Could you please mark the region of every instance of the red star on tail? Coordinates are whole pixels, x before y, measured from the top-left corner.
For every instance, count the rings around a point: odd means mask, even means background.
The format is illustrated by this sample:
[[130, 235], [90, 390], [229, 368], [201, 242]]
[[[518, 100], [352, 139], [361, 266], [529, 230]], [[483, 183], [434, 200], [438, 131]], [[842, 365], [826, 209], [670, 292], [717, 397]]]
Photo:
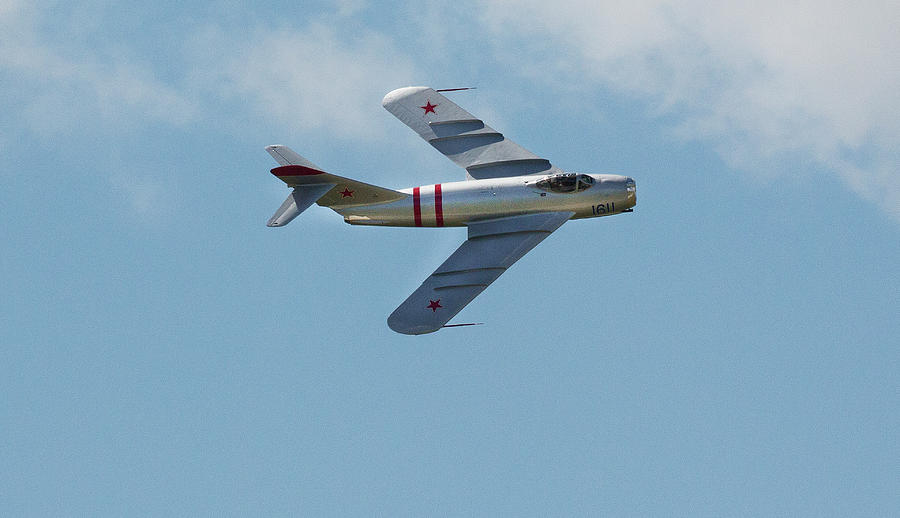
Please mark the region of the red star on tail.
[[420, 108], [425, 109], [424, 114], [426, 114], [431, 113], [436, 114], [435, 109], [438, 105], [432, 105], [429, 100], [427, 102], [425, 106], [420, 106]]
[[345, 187], [344, 191], [340, 192], [342, 198], [349, 197], [353, 197], [353, 192], [355, 191], [352, 191]]
[[430, 304], [426, 307], [429, 309], [432, 309], [433, 312], [436, 312], [436, 309], [441, 308], [443, 307], [440, 304], [440, 299], [436, 300], [438, 301], [430, 300], [429, 299]]

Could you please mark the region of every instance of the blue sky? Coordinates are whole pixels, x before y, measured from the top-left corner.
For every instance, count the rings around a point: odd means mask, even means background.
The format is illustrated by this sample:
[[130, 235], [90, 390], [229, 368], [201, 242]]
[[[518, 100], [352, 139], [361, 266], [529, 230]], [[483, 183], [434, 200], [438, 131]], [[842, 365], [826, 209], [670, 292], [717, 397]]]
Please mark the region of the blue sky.
[[[897, 7], [799, 2], [727, 6], [651, 1], [632, 7], [600, 2], [401, 2], [389, 5], [352, 1], [339, 2], [130, 6], [113, 3], [0, 2], [0, 120], [2, 237], [0, 319], [0, 515], [75, 515], [692, 515], [886, 516], [900, 514], [900, 352], [900, 181]], [[496, 282], [455, 320], [486, 324], [411, 338], [390, 332], [385, 318], [465, 237], [464, 229], [351, 228], [329, 211], [315, 206], [284, 229], [264, 226], [287, 193], [263, 146], [286, 143], [330, 172], [393, 188], [463, 179], [462, 172], [379, 106], [385, 92], [405, 85], [478, 86], [453, 98], [514, 140], [566, 170], [627, 174], [638, 181], [638, 206], [633, 214], [567, 223]]]

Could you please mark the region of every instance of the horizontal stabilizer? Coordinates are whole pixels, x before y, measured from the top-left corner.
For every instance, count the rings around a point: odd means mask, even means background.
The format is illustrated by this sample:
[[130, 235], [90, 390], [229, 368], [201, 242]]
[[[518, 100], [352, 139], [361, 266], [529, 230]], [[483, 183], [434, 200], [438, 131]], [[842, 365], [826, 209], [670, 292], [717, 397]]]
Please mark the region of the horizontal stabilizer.
[[336, 184], [315, 184], [313, 185], [305, 185], [296, 187], [268, 222], [266, 226], [273, 227], [278, 227], [286, 225], [320, 198], [334, 187]]

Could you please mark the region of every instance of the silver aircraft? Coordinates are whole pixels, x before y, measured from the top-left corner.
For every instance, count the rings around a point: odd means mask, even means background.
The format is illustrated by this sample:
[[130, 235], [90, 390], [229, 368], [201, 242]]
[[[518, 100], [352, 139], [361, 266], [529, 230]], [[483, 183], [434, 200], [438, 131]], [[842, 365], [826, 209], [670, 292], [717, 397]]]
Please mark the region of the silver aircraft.
[[568, 220], [612, 215], [631, 211], [636, 203], [635, 181], [631, 178], [618, 175], [565, 172], [508, 139], [448, 99], [437, 90], [426, 87], [406, 87], [389, 92], [382, 101], [384, 107], [444, 155], [466, 170], [466, 180], [397, 190], [379, 187], [328, 173], [285, 146], [273, 145], [265, 148], [280, 165], [270, 171], [294, 190], [268, 222], [269, 227], [284, 226], [314, 203], [335, 210], [348, 224], [414, 227], [468, 227], [468, 239], [415, 290], [388, 318], [388, 327], [399, 333], [416, 335], [439, 331], [451, 319], [513, 264]]

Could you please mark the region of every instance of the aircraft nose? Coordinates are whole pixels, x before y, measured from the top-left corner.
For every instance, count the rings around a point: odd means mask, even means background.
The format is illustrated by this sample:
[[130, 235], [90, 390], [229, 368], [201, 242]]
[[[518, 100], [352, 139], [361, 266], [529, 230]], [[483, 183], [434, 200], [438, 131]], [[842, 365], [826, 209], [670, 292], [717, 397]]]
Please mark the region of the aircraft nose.
[[628, 176], [625, 183], [626, 193], [625, 192], [627, 202], [631, 204], [629, 205], [633, 208], [636, 204], [636, 185], [634, 179]]

